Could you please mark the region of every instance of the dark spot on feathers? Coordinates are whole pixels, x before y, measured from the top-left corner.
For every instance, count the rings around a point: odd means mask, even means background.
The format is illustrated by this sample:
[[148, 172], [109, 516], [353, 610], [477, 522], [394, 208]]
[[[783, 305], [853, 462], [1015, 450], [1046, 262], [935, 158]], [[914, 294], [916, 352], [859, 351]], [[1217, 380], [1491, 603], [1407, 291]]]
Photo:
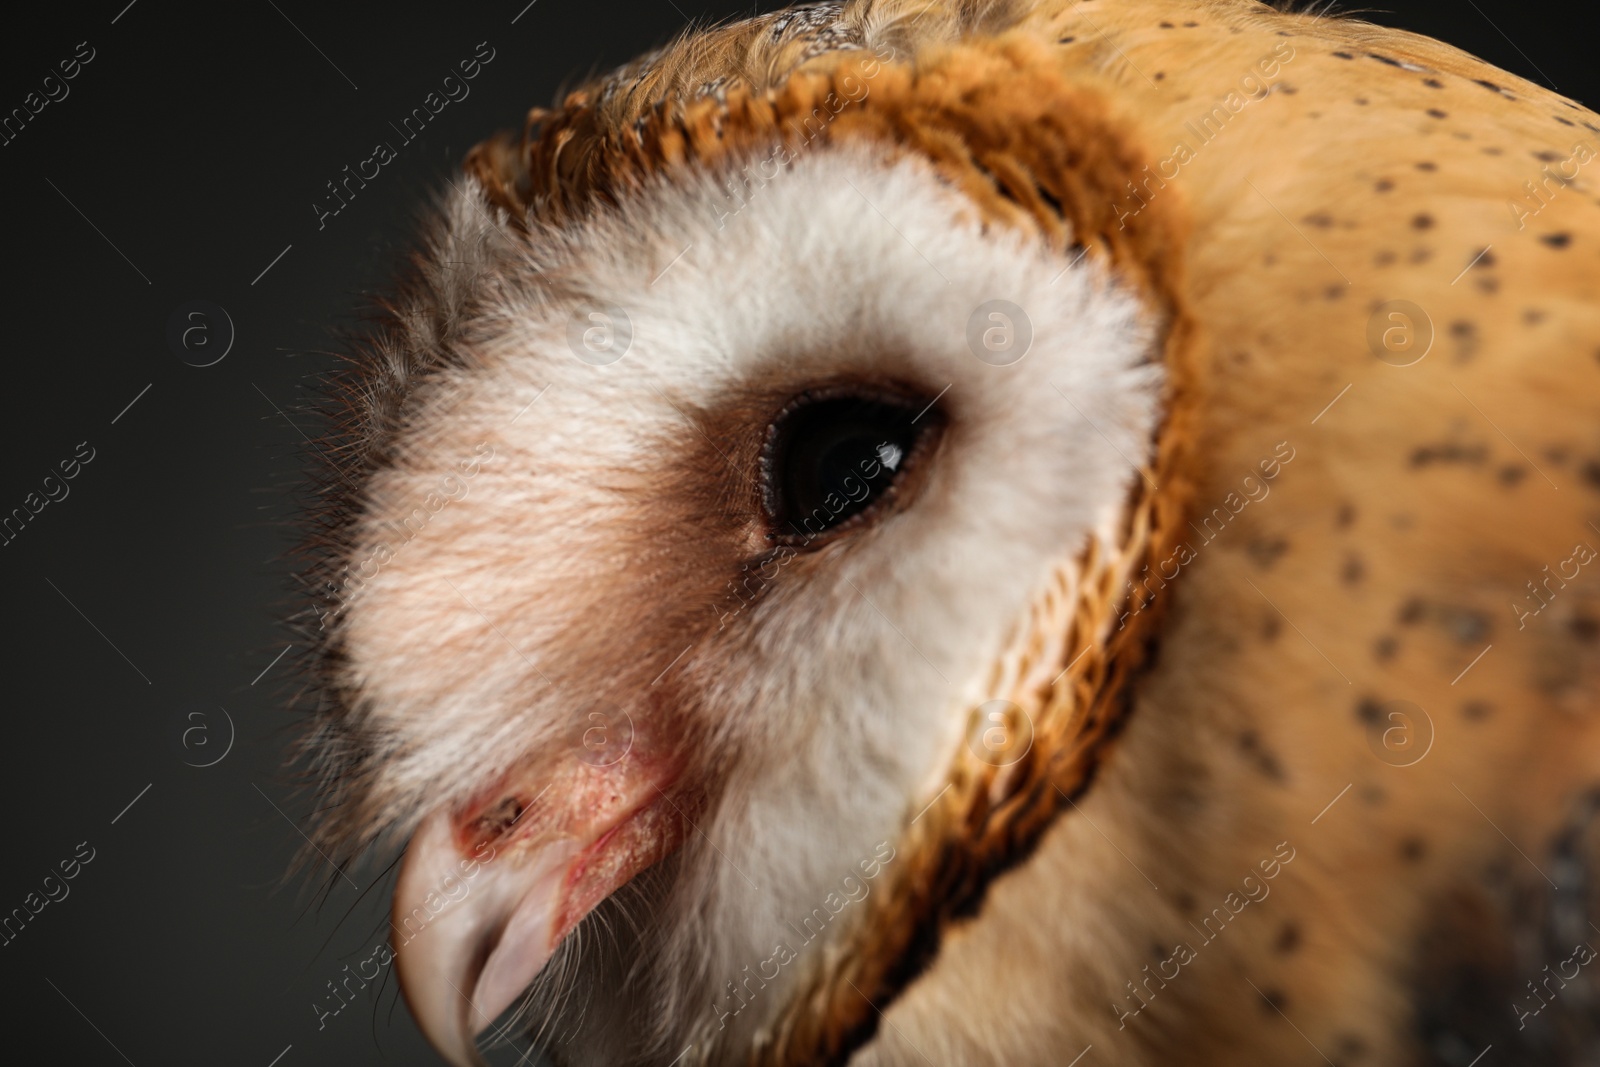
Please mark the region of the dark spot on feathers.
[[1558, 123], [1571, 127], [1577, 125], [1570, 120], [1562, 116], [1556, 115], [1558, 116], [1553, 116]]
[[1365, 725], [1371, 727], [1380, 724], [1383, 720], [1382, 706], [1377, 701], [1370, 698], [1361, 698], [1358, 702], [1356, 708], [1357, 718]]
[[1580, 475], [1592, 487], [1600, 489], [1600, 460], [1591, 459], [1586, 461], [1580, 470]]
[[1354, 99], [1354, 103], [1359, 106], [1365, 106], [1369, 104], [1369, 99], [1359, 97]]
[[1292, 921], [1283, 924], [1274, 943], [1275, 951], [1280, 954], [1287, 955], [1294, 953], [1303, 941], [1299, 927]]
[[1374, 257], [1374, 261], [1375, 265], [1381, 267], [1390, 265], [1394, 263], [1397, 257], [1395, 253], [1391, 250], [1380, 250]]
[[1494, 146], [1488, 146], [1482, 149], [1483, 153], [1490, 156], [1499, 156], [1504, 154], [1504, 149]]
[[1499, 85], [1491, 81], [1483, 79], [1475, 79], [1475, 83], [1497, 93], [1502, 91]]
[[1386, 178], [1377, 181], [1374, 186], [1375, 191], [1380, 192], [1386, 192], [1394, 189], [1394, 182]]
[[1450, 604], [1429, 603], [1418, 596], [1405, 599], [1398, 610], [1397, 621], [1405, 627], [1428, 621], [1440, 625], [1451, 639], [1464, 646], [1480, 645], [1490, 635], [1491, 627], [1487, 617], [1477, 610]]
[[1377, 639], [1374, 643], [1374, 658], [1381, 663], [1391, 661], [1397, 653], [1399, 645], [1397, 639], [1392, 636], [1386, 635]]
[[1159, 28], [1168, 29], [1174, 28], [1174, 24], [1168, 21], [1163, 20], [1158, 23]]
[[1441, 620], [1452, 637], [1460, 644], [1475, 644], [1487, 637], [1491, 629], [1488, 619], [1482, 614], [1474, 610], [1450, 606], [1440, 608]]
[[1059, 44], [1068, 44], [1075, 41], [1077, 37], [1070, 35], [1062, 37], [1058, 41]]
[[1426, 843], [1422, 838], [1414, 836], [1407, 836], [1401, 840], [1399, 849], [1402, 859], [1410, 863], [1415, 863], [1421, 860], [1426, 852]]
[[1352, 1064], [1364, 1058], [1368, 1050], [1367, 1044], [1360, 1036], [1351, 1034], [1341, 1034], [1335, 1036], [1334, 1050], [1340, 1064], [1348, 1063]]
[[1160, 780], [1156, 802], [1167, 807], [1175, 817], [1185, 820], [1205, 812], [1216, 792], [1212, 766], [1194, 759], [1183, 753], [1171, 753], [1166, 756], [1159, 770]]
[[1353, 54], [1342, 51], [1335, 51], [1330, 54], [1335, 57], [1347, 60], [1352, 60], [1355, 58]]
[[1425, 230], [1434, 226], [1435, 222], [1431, 215], [1424, 213], [1420, 213], [1413, 217], [1411, 224], [1413, 228], [1420, 230]]
[[1492, 276], [1487, 276], [1476, 279], [1475, 284], [1481, 291], [1487, 294], [1493, 294], [1497, 292], [1500, 286], [1499, 280]]
[[1355, 585], [1360, 583], [1365, 575], [1365, 566], [1361, 557], [1352, 552], [1346, 559], [1340, 571], [1340, 578], [1346, 585]]
[[1251, 541], [1246, 545], [1246, 551], [1257, 564], [1263, 569], [1269, 568], [1290, 548], [1287, 539], [1280, 538], [1262, 538]]
[[1508, 465], [1500, 469], [1497, 475], [1500, 483], [1508, 487], [1513, 487], [1521, 483], [1526, 475], [1525, 469], [1516, 465]]
[[1480, 722], [1491, 716], [1494, 707], [1488, 702], [1474, 699], [1463, 704], [1461, 711], [1464, 718], [1472, 722]]
[[1276, 640], [1281, 631], [1281, 621], [1277, 615], [1268, 615], [1263, 618], [1261, 631], [1263, 640], [1269, 643]]
[[1246, 730], [1239, 735], [1238, 744], [1240, 751], [1256, 770], [1273, 782], [1283, 782], [1286, 776], [1280, 762], [1275, 754], [1263, 746], [1255, 730]]
[[1585, 644], [1593, 644], [1600, 636], [1600, 620], [1580, 609], [1568, 623], [1568, 628], [1576, 640]]
[[1419, 247], [1414, 249], [1408, 258], [1409, 262], [1415, 264], [1419, 264], [1427, 261], [1432, 258], [1432, 250], [1425, 247]]
[[1416, 469], [1436, 463], [1445, 464], [1481, 464], [1487, 457], [1487, 448], [1483, 445], [1464, 445], [1452, 442], [1438, 444], [1419, 446], [1411, 453], [1409, 464]]
[[1541, 150], [1532, 153], [1534, 158], [1543, 162], [1556, 162], [1562, 159], [1560, 153], [1550, 150]]
[[1476, 353], [1479, 343], [1479, 338], [1474, 323], [1469, 320], [1456, 320], [1449, 325], [1448, 333], [1454, 344], [1456, 362], [1468, 362]]
[[1377, 53], [1367, 52], [1367, 56], [1385, 64], [1397, 67], [1401, 66], [1399, 61], [1389, 57]]
[[1438, 89], [1444, 89], [1443, 83], [1433, 78], [1427, 78], [1423, 80], [1423, 84], [1428, 87]]
[[1283, 1017], [1280, 1013], [1286, 1013], [1286, 1007], [1288, 1002], [1286, 994], [1280, 989], [1270, 987], [1263, 990], [1261, 995], [1264, 1001], [1263, 1008], [1264, 1013], [1279, 1018]]
[[1345, 287], [1337, 284], [1326, 286], [1323, 294], [1325, 299], [1332, 301], [1341, 299], [1345, 294]]
[[1316, 212], [1303, 217], [1302, 221], [1311, 226], [1323, 229], [1331, 228], [1333, 224], [1333, 219], [1327, 212]]
[[1545, 319], [1547, 313], [1542, 310], [1535, 308], [1528, 308], [1523, 311], [1522, 320], [1527, 325], [1536, 325]]
[[1415, 164], [1416, 169], [1426, 172], [1432, 172], [1437, 170], [1437, 164], [1431, 161], [1423, 161]]
[[1558, 232], [1549, 234], [1541, 235], [1539, 240], [1546, 245], [1555, 249], [1562, 249], [1567, 247], [1571, 241], [1571, 234], [1564, 232]]
[[1436, 119], [1443, 119], [1448, 117], [1446, 112], [1440, 109], [1434, 108], [1429, 108], [1425, 113], [1429, 116]]
[[1347, 528], [1353, 524], [1357, 514], [1355, 507], [1348, 503], [1342, 503], [1335, 516], [1335, 527], [1342, 529]]

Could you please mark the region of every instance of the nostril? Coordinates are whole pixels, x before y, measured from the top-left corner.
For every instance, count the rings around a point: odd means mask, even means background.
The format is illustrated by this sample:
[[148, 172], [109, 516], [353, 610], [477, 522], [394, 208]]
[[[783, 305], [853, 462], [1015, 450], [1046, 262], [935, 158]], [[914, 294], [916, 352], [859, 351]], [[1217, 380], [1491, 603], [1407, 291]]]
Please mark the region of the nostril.
[[497, 841], [506, 835], [527, 810], [527, 806], [519, 796], [506, 796], [466, 824], [468, 843], [474, 852], [480, 851], [483, 846]]

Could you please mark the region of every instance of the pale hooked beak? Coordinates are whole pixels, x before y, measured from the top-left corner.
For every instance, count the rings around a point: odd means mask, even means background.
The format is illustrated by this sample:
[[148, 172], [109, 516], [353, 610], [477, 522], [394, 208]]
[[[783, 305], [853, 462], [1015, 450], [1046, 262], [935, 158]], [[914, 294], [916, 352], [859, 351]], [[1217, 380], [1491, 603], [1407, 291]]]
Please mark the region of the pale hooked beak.
[[[530, 800], [533, 790], [508, 785], [490, 795], [490, 803], [435, 812], [420, 825], [404, 855], [390, 915], [400, 986], [422, 1032], [444, 1058], [457, 1067], [482, 1065], [475, 1039], [523, 995], [569, 932], [598, 904], [642, 870], [671, 854], [683, 840], [686, 817], [680, 803], [668, 795], [678, 776], [673, 763], [645, 759], [636, 751], [631, 758], [605, 767], [577, 761], [556, 771]], [[493, 833], [483, 833], [484, 811], [515, 812], [515, 818]]]
[[422, 1032], [446, 1060], [457, 1067], [478, 1067], [482, 1062], [474, 1038], [516, 1001], [549, 959], [558, 942], [555, 929], [561, 892], [580, 845], [570, 838], [557, 840], [515, 860], [491, 849], [464, 856], [457, 847], [448, 812], [437, 812], [420, 827], [406, 853], [395, 892], [392, 916], [399, 979], [408, 1004]]

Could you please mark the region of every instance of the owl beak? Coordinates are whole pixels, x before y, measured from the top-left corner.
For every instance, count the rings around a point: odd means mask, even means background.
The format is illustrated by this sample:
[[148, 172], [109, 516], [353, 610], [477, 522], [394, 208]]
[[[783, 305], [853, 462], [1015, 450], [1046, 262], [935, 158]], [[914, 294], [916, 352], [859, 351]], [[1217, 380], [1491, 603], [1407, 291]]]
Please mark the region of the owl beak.
[[524, 994], [566, 936], [590, 910], [639, 872], [673, 852], [683, 839], [681, 810], [669, 793], [677, 774], [639, 762], [616, 768], [579, 767], [561, 778], [562, 797], [524, 808], [509, 831], [489, 839], [476, 832], [485, 809], [504, 808], [504, 800], [465, 811], [440, 810], [423, 821], [405, 852], [391, 910], [391, 930], [401, 988], [423, 1034], [448, 1062], [459, 1067], [482, 1065], [475, 1039]]
[[446, 1060], [457, 1067], [474, 1067], [482, 1063], [474, 1038], [509, 1006], [544, 966], [555, 947], [552, 935], [559, 895], [579, 843], [560, 838], [530, 852], [514, 869], [493, 851], [463, 857], [448, 812], [439, 812], [420, 827], [407, 850], [395, 892], [392, 916], [399, 978], [406, 1000], [424, 1035]]

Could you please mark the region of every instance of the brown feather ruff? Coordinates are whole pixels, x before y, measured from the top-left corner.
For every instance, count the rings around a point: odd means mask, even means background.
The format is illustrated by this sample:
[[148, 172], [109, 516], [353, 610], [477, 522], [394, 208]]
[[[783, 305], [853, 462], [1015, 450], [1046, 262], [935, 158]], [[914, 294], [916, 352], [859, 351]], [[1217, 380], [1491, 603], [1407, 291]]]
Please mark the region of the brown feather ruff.
[[[1168, 406], [1154, 461], [1130, 493], [1120, 547], [1110, 553], [1094, 543], [1083, 553], [1076, 588], [1068, 577], [1036, 609], [1025, 658], [1049, 657], [1055, 681], [1009, 692], [1032, 721], [1034, 744], [1022, 761], [999, 769], [964, 751], [949, 772], [950, 789], [906, 831], [887, 891], [872, 896], [844, 945], [829, 953], [773, 1028], [761, 1036], [750, 1062], [765, 1065], [843, 1063], [876, 1032], [881, 1011], [934, 960], [944, 932], [979, 909], [991, 880], [1028, 857], [1056, 816], [1088, 788], [1128, 712], [1132, 678], [1152, 656], [1161, 605], [1140, 606], [1126, 626], [1114, 628], [1139, 568], [1171, 557], [1186, 519], [1196, 391], [1196, 332], [1182, 296], [1184, 217], [1177, 198], [1159, 200], [1121, 227], [1114, 204], [1127, 179], [1147, 161], [1104, 96], [1072, 83], [1046, 48], [1030, 38], [1018, 36], [936, 49], [910, 64], [891, 64], [858, 52], [830, 56], [773, 90], [730, 89], [723, 97], [664, 101], [626, 128], [607, 121], [591, 93], [575, 93], [559, 112], [536, 112], [521, 144], [501, 138], [475, 149], [465, 164], [500, 208], [553, 223], [579, 216], [597, 200], [623, 201], [643, 183], [684, 167], [717, 169], [780, 146], [799, 151], [810, 141], [862, 142], [925, 158], [990, 221], [1035, 233], [1065, 256], [1083, 250], [1141, 292], [1167, 324], [1163, 355], [1168, 375]], [[837, 112], [820, 130], [803, 125], [808, 117]]]

